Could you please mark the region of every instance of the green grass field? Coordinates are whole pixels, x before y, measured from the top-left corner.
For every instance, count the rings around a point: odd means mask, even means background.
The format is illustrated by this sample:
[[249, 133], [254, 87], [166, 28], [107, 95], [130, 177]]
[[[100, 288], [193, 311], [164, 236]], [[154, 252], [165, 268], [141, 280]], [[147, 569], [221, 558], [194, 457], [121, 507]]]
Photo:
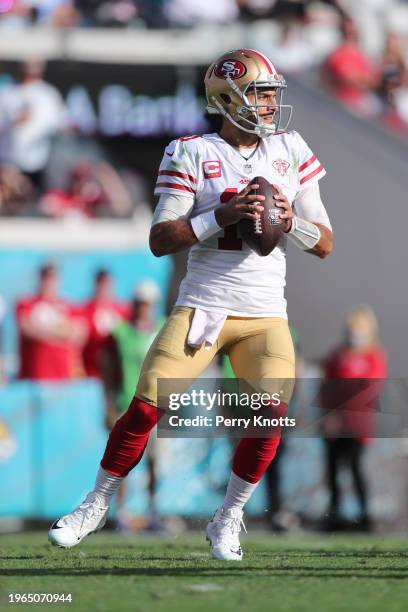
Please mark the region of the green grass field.
[[93, 536], [73, 550], [52, 549], [41, 532], [0, 536], [0, 611], [7, 604], [9, 592], [28, 593], [72, 593], [73, 603], [32, 605], [14, 604], [9, 607], [27, 610], [55, 607], [91, 612], [96, 611], [171, 612], [223, 610], [227, 611], [246, 610], [305, 612], [369, 611], [390, 612], [408, 610], [408, 538], [336, 536], [278, 537], [263, 533], [242, 538], [245, 555], [242, 563], [217, 562], [209, 557], [209, 548], [202, 536], [194, 535], [161, 538], [129, 537], [106, 533]]

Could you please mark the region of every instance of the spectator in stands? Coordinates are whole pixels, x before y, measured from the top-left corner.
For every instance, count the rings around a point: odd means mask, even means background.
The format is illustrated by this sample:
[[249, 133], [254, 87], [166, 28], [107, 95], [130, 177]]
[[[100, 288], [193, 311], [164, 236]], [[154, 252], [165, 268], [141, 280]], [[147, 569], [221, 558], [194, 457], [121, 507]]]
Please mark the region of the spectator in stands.
[[401, 38], [396, 32], [389, 32], [386, 38], [381, 64], [382, 75], [379, 92], [383, 105], [383, 120], [386, 125], [398, 133], [408, 135], [408, 73], [406, 61]]
[[167, 21], [164, 14], [164, 7], [167, 1], [168, 0], [138, 0], [137, 3], [139, 19], [149, 28], [163, 28], [167, 26]]
[[361, 306], [352, 311], [347, 319], [344, 342], [330, 354], [324, 365], [326, 379], [321, 388], [321, 403], [327, 414], [324, 420], [323, 432], [325, 436], [328, 484], [330, 491], [329, 518], [328, 527], [335, 529], [343, 524], [340, 512], [340, 494], [338, 478], [342, 464], [351, 473], [360, 508], [358, 525], [365, 530], [370, 527], [367, 486], [362, 468], [363, 453], [367, 443], [374, 434], [374, 422], [378, 399], [383, 386], [383, 380], [387, 375], [387, 357], [379, 342], [378, 324], [371, 307]]
[[170, 0], [164, 6], [164, 13], [171, 27], [192, 27], [207, 24], [230, 24], [238, 19], [239, 15], [239, 7], [242, 3], [241, 0], [206, 0], [202, 2], [193, 2], [190, 0]]
[[88, 161], [79, 161], [73, 167], [70, 174], [67, 190], [53, 190], [46, 192], [40, 202], [39, 209], [42, 214], [46, 216], [59, 218], [69, 216], [74, 217], [90, 218], [112, 216], [125, 216], [130, 213], [132, 206], [131, 198], [127, 189], [121, 178], [114, 168], [105, 162], [94, 164]]
[[137, 14], [137, 2], [134, 0], [122, 0], [118, 1], [106, 0], [75, 0], [75, 6], [80, 11], [81, 17], [81, 25], [95, 27], [122, 27], [131, 25]]
[[14, 166], [8, 165], [0, 165], [0, 216], [21, 216], [30, 213], [33, 205], [33, 188], [30, 180]]
[[144, 281], [136, 289], [128, 318], [124, 318], [112, 329], [109, 343], [107, 347], [109, 360], [114, 364], [108, 371], [119, 373], [112, 384], [116, 392], [115, 403], [121, 412], [126, 410], [129, 402], [133, 395], [138, 374], [148, 348], [158, 330], [156, 308], [160, 293], [159, 289], [153, 281]]
[[95, 275], [93, 297], [81, 309], [82, 316], [86, 324], [88, 332], [86, 342], [83, 348], [83, 359], [86, 375], [90, 377], [102, 378], [102, 360], [108, 338], [112, 331], [122, 319], [128, 318], [130, 311], [129, 306], [115, 299], [113, 295], [112, 286], [112, 277], [108, 270], [104, 269], [99, 269]]
[[241, 10], [241, 14], [244, 18], [255, 19], [265, 19], [270, 18], [285, 21], [304, 20], [308, 0], [238, 0]]
[[72, 27], [78, 23], [78, 14], [73, 4], [70, 0], [0, 0], [0, 29], [16, 29], [29, 26], [35, 23], [46, 24], [51, 24], [56, 27]]
[[74, 317], [74, 311], [71, 305], [60, 297], [58, 293], [58, 272], [55, 266], [51, 264], [46, 264], [39, 270], [39, 285], [37, 293], [33, 296], [21, 300], [17, 303], [16, 310], [17, 323], [20, 337], [20, 363], [19, 378], [41, 381], [58, 381], [67, 380], [83, 375], [80, 360], [80, 348], [84, 340], [84, 329], [79, 320]]
[[102, 1], [94, 0], [75, 0], [75, 6], [80, 12], [82, 21], [81, 24], [87, 26], [110, 27], [135, 27], [162, 28], [166, 27], [167, 23], [163, 13], [163, 7], [169, 0], [119, 0], [121, 1], [107, 0]]
[[74, 2], [69, 0], [46, 0], [42, 1], [40, 0], [39, 15], [39, 21], [42, 23], [48, 23], [57, 28], [66, 28], [78, 26], [80, 22], [80, 16], [74, 5]]
[[23, 0], [0, 0], [0, 30], [11, 31], [17, 30], [28, 27], [36, 21], [37, 13], [35, 9], [27, 2]]
[[315, 56], [313, 46], [306, 40], [302, 36], [303, 29], [297, 25], [287, 23], [282, 26], [281, 35], [278, 41], [270, 50], [270, 56], [274, 58], [274, 63], [278, 70], [286, 74], [294, 74], [299, 73], [311, 67], [318, 62]]
[[23, 64], [20, 69], [20, 78], [18, 83], [2, 87], [0, 91], [0, 138], [3, 142], [2, 153], [4, 157], [1, 161], [14, 165], [20, 169], [32, 182], [39, 191], [43, 188], [43, 174], [50, 155], [53, 138], [64, 126], [65, 122], [64, 106], [61, 95], [55, 87], [43, 80], [44, 68], [44, 63], [37, 60], [32, 60]]
[[[159, 287], [152, 281], [143, 281], [136, 289], [129, 319], [119, 322], [113, 330], [106, 346], [104, 362], [104, 379], [107, 402], [107, 420], [109, 428], [112, 428], [116, 420], [127, 408], [129, 402], [134, 395], [135, 387], [146, 354], [162, 322], [157, 320], [156, 306], [160, 295]], [[148, 528], [153, 530], [162, 529], [163, 525], [159, 519], [156, 502], [156, 471], [158, 447], [158, 441], [156, 436], [152, 436], [147, 449], [147, 461], [149, 476], [148, 486], [149, 500], [149, 517]], [[128, 527], [130, 522], [129, 518], [124, 511], [125, 490], [123, 482], [117, 498], [117, 509], [118, 527], [123, 528]]]
[[379, 83], [379, 72], [377, 68], [359, 45], [359, 36], [355, 22], [348, 16], [344, 16], [341, 23], [342, 43], [327, 57], [323, 70], [323, 76], [332, 94], [351, 111], [362, 116], [375, 116], [379, 114], [380, 110], [379, 100], [375, 93]]

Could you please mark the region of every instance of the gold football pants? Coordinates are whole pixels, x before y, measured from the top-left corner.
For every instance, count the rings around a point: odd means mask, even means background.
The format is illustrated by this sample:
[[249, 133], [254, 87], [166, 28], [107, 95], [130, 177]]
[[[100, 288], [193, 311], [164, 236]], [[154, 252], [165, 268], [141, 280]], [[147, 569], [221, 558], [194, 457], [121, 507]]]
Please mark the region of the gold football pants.
[[[187, 338], [194, 312], [193, 308], [183, 306], [174, 308], [167, 321], [152, 344], [144, 361], [136, 391], [136, 397], [157, 407], [157, 379], [196, 379], [209, 365], [218, 351], [223, 350], [229, 357], [235, 376], [247, 382], [253, 391], [273, 393], [280, 392], [281, 400], [288, 403], [293, 389], [295, 373], [295, 354], [287, 320], [275, 317], [253, 318], [228, 316], [215, 344], [208, 350], [203, 347], [195, 350], [187, 345]], [[186, 388], [179, 388], [178, 392], [183, 392]]]

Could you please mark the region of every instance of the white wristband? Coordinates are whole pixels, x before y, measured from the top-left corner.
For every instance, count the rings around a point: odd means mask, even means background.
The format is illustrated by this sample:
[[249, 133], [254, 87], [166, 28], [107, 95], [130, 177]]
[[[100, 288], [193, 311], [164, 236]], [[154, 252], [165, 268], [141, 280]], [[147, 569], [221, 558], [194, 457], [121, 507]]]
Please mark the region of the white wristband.
[[218, 232], [221, 228], [218, 224], [215, 218], [215, 212], [216, 211], [212, 210], [201, 214], [191, 219], [190, 220], [191, 225], [194, 233], [200, 242], [205, 240], [214, 234]]
[[291, 228], [287, 234], [289, 239], [297, 245], [299, 249], [306, 250], [311, 249], [319, 242], [321, 235], [320, 229], [313, 223], [295, 216], [292, 219], [292, 223]]

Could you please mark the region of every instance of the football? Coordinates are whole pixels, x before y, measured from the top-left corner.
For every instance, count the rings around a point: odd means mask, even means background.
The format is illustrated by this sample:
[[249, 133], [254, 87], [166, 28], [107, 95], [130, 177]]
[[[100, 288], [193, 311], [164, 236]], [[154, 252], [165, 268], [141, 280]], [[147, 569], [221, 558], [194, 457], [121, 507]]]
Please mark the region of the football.
[[282, 235], [284, 225], [283, 220], [277, 216], [279, 212], [282, 212], [282, 208], [277, 207], [273, 196], [278, 193], [274, 186], [262, 177], [256, 177], [251, 180], [250, 184], [258, 184], [260, 188], [250, 193], [266, 196], [265, 200], [261, 202], [264, 208], [259, 220], [253, 221], [246, 219], [241, 219], [238, 223], [239, 233], [248, 246], [261, 256], [267, 256], [273, 251]]

